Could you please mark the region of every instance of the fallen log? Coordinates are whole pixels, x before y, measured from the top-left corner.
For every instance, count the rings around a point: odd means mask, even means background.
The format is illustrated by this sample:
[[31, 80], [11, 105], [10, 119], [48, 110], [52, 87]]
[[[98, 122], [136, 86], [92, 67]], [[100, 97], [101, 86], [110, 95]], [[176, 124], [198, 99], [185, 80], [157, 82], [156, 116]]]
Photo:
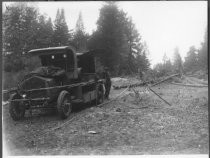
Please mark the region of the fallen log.
[[151, 85], [150, 87], [156, 86], [157, 85], [165, 81], [166, 81], [171, 78], [177, 76], [181, 75], [179, 74], [174, 74], [170, 76], [169, 76], [166, 78], [158, 82]]
[[208, 85], [199, 85], [187, 84], [183, 84], [171, 82], [173, 83], [170, 83], [176, 85], [181, 86], [194, 87], [203, 88], [204, 87], [208, 87]]
[[132, 84], [127, 85], [117, 86], [113, 85], [113, 88], [116, 89], [120, 89], [130, 87], [132, 88], [133, 87], [143, 86], [153, 83], [155, 84], [152, 84], [150, 87], [156, 86], [157, 85], [165, 81], [166, 81], [171, 78], [177, 76], [181, 75], [179, 74], [174, 74], [170, 76], [169, 76], [166, 78], [160, 81], [155, 83], [154, 82], [154, 80], [143, 82]]
[[135, 87], [142, 86], [146, 85], [150, 83], [154, 83], [154, 81], [146, 81], [148, 82], [143, 82], [132, 84], [127, 85], [117, 86], [113, 85], [113, 88], [117, 90], [118, 89], [120, 89], [130, 87], [130, 88]]

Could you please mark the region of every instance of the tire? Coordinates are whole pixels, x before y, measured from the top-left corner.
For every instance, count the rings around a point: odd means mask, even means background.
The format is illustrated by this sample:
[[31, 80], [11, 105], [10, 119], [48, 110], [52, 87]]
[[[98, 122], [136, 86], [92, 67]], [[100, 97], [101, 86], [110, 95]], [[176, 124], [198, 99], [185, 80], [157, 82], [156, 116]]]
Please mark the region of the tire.
[[11, 116], [13, 120], [17, 121], [22, 119], [23, 117], [24, 119], [25, 111], [25, 106], [23, 102], [24, 101], [17, 101], [13, 102], [12, 100], [17, 99], [21, 99], [23, 98], [19, 95], [15, 93], [16, 94], [12, 94], [10, 97], [9, 110], [10, 116]]
[[69, 92], [68, 92], [64, 90], [59, 94], [59, 96], [57, 100], [57, 110], [59, 115], [62, 119], [66, 119], [70, 114], [72, 110], [72, 105]]
[[102, 104], [104, 101], [104, 85], [101, 84], [97, 86], [97, 105]]

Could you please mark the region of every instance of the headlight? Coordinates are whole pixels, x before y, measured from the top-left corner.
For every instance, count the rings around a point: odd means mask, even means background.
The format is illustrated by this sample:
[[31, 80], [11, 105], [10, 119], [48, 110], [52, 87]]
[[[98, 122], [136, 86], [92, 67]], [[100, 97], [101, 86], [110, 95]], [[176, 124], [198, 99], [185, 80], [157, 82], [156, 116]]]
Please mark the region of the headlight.
[[26, 96], [26, 94], [23, 94], [22, 97], [25, 98]]

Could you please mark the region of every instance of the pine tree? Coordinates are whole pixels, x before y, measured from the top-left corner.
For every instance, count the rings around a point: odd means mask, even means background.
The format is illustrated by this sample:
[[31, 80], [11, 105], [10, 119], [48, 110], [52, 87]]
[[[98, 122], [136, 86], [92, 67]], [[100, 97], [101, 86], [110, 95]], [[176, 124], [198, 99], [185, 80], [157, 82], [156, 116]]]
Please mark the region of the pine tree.
[[121, 57], [120, 54], [121, 39], [122, 35], [121, 33], [122, 27], [120, 24], [118, 17], [119, 17], [119, 11], [117, 5], [114, 3], [109, 3], [111, 2], [107, 3], [100, 9], [100, 13], [99, 18], [97, 22], [97, 28], [96, 32], [93, 33], [92, 37], [89, 42], [89, 49], [94, 49], [98, 48], [104, 50], [104, 54], [102, 57], [103, 64], [106, 66], [116, 74], [117, 74], [119, 69]]
[[38, 13], [37, 8], [27, 5], [27, 3], [20, 3], [16, 2], [6, 8], [8, 9], [3, 13], [3, 38], [4, 56], [5, 54], [4, 62], [5, 62], [4, 66], [4, 70], [9, 71], [18, 71], [24, 68], [24, 59], [21, 58], [22, 54], [27, 51], [31, 49], [37, 48], [35, 35], [37, 34], [37, 29], [38, 23], [37, 19]]
[[78, 51], [83, 51], [87, 49], [87, 39], [88, 35], [85, 33], [83, 21], [82, 17], [82, 13], [80, 11], [78, 19], [76, 23], [76, 26], [74, 35], [73, 39], [73, 43]]
[[170, 59], [167, 57], [166, 53], [164, 53], [162, 61], [162, 63], [159, 63], [154, 66], [154, 69], [157, 74], [157, 77], [165, 76], [169, 75], [173, 73], [173, 66]]
[[93, 34], [91, 38], [88, 42], [89, 48], [93, 49], [97, 48], [105, 50], [102, 59], [104, 61], [104, 65], [108, 67], [116, 74], [137, 72], [139, 65], [144, 70], [148, 68], [149, 62], [146, 55], [146, 50], [144, 53], [144, 45], [142, 41], [141, 42], [141, 37], [131, 19], [127, 17], [127, 14], [123, 11], [118, 9], [118, 7], [115, 2], [107, 2], [101, 9], [99, 18], [97, 22], [97, 30]]
[[166, 64], [169, 59], [166, 54], [167, 53], [164, 53], [163, 60], [163, 64]]
[[26, 7], [24, 16], [23, 19], [24, 17], [23, 25], [22, 27], [24, 32], [23, 34], [23, 38], [22, 40], [24, 43], [25, 44], [23, 48], [24, 50], [25, 51], [26, 51], [37, 48], [36, 37], [36, 36], [38, 29], [37, 30], [38, 26], [38, 12], [36, 8], [32, 7], [28, 6], [30, 7]]
[[17, 47], [22, 45], [21, 42], [21, 36], [20, 36], [22, 32], [21, 31], [21, 14], [23, 14], [22, 10], [16, 5], [13, 4], [12, 6], [8, 6], [6, 10], [3, 14], [3, 40], [4, 44], [3, 44], [5, 52], [5, 54], [10, 52], [12, 53], [16, 52], [16, 54], [21, 54], [22, 50], [21, 51], [21, 47]]
[[46, 18], [44, 15], [41, 15], [39, 16], [38, 31], [36, 35], [37, 43], [37, 47], [39, 48], [43, 48], [47, 47], [52, 46], [52, 40], [53, 32], [53, 28], [51, 20], [51, 19], [50, 17], [47, 21]]
[[52, 23], [51, 18], [48, 18], [47, 22], [46, 23], [46, 29], [47, 39], [48, 43], [47, 41], [48, 47], [51, 46], [52, 46], [53, 42], [52, 44], [53, 41], [52, 40], [54, 32], [53, 28], [53, 24]]
[[175, 71], [182, 74], [183, 72], [183, 64], [182, 59], [180, 55], [178, 47], [177, 46], [174, 50], [174, 65], [173, 63]]
[[29, 6], [25, 3], [15, 3], [10, 6], [7, 7], [9, 8], [5, 11], [3, 20], [4, 34], [4, 40], [5, 44], [4, 45], [6, 50], [10, 52], [15, 52], [16, 55], [21, 55], [23, 51], [27, 51], [36, 47], [36, 43], [35, 45], [36, 39], [34, 38], [34, 34], [35, 36], [37, 32], [37, 26], [38, 22], [37, 19], [38, 13], [37, 8], [33, 7], [34, 6]]
[[54, 22], [54, 27], [53, 44], [55, 46], [68, 45], [69, 41], [69, 33], [67, 24], [65, 20], [64, 9], [61, 9], [61, 11], [58, 9], [57, 11], [56, 18]]
[[163, 65], [162, 63], [163, 67], [163, 71], [162, 69], [164, 75], [170, 75], [168, 74], [172, 73], [173, 69], [172, 64], [169, 58], [167, 57], [166, 53], [164, 53], [163, 60]]
[[205, 70], [206, 72], [208, 67], [207, 63], [209, 62], [207, 62], [208, 60], [207, 61], [208, 57], [208, 53], [207, 49], [208, 45], [207, 40], [207, 32], [208, 34], [207, 30], [208, 29], [206, 29], [204, 37], [204, 40], [201, 44], [201, 48], [198, 52], [198, 60], [200, 68], [201, 69]]
[[197, 50], [196, 49], [194, 46], [191, 46], [189, 51], [187, 52], [187, 56], [185, 57], [184, 68], [185, 71], [193, 71], [197, 70], [198, 66], [198, 57], [196, 53]]

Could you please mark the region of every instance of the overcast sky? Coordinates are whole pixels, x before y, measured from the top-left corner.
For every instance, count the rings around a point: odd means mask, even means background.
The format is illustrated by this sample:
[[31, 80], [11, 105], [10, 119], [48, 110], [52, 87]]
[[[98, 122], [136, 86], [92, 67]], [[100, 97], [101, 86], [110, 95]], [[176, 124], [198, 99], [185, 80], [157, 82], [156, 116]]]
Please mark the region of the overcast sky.
[[[124, 10], [131, 17], [143, 39], [147, 44], [150, 52], [149, 57], [152, 64], [153, 65], [161, 61], [165, 52], [172, 60], [173, 55], [173, 51], [176, 46], [180, 47], [178, 48], [183, 59], [190, 46], [195, 45], [198, 49], [200, 46], [200, 44], [203, 40], [205, 30], [207, 27], [207, 1], [169, 1], [171, 2], [163, 1], [137, 1], [129, 2], [123, 1], [117, 3], [120, 9]], [[69, 29], [74, 29], [76, 24], [77, 19], [80, 11], [82, 12], [83, 19], [85, 28], [88, 33], [92, 33], [92, 31], [96, 29], [96, 22], [99, 16], [99, 9], [103, 6], [104, 2], [90, 2], [92, 1], [87, 2], [83, 1], [84, 2], [39, 2], [35, 4], [39, 7], [41, 13], [45, 13], [52, 18], [53, 22], [58, 8], [64, 8], [65, 12], [66, 19]]]

